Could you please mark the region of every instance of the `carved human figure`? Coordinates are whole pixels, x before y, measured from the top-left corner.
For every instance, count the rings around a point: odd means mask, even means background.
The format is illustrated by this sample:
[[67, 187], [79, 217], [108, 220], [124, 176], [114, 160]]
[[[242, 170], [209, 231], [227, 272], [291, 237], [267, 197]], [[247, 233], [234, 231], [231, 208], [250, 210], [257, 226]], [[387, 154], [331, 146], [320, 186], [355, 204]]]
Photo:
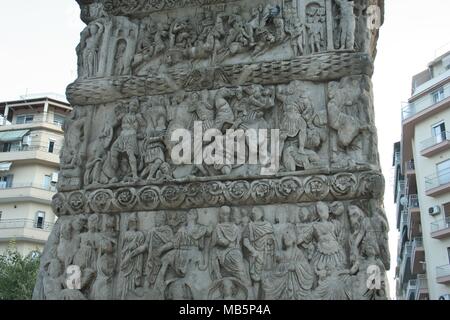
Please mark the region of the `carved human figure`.
[[215, 97], [215, 112], [216, 114], [214, 127], [222, 131], [225, 125], [231, 126], [234, 122], [235, 117], [229, 102], [228, 99], [232, 97], [236, 94], [232, 89], [226, 88], [222, 88], [217, 91]]
[[88, 231], [80, 234], [80, 245], [78, 250], [74, 258], [74, 264], [79, 266], [84, 269], [90, 269], [95, 271], [97, 266], [97, 249], [99, 239], [98, 236], [98, 231], [99, 217], [96, 213], [89, 216], [87, 223], [88, 227]]
[[226, 206], [219, 209], [219, 222], [213, 231], [211, 244], [213, 249], [212, 258], [212, 267], [213, 279], [219, 279], [225, 277], [233, 277], [239, 279], [244, 284], [249, 285], [250, 281], [249, 277], [245, 268], [244, 261], [240, 245], [241, 240], [241, 236], [239, 228], [231, 219], [231, 208]]
[[144, 233], [138, 230], [138, 218], [136, 213], [133, 213], [128, 216], [127, 223], [127, 231], [124, 233], [122, 247], [120, 253], [121, 256], [119, 277], [120, 281], [120, 298], [124, 301], [127, 297], [128, 293], [132, 292], [142, 284], [143, 264], [143, 254], [146, 248], [145, 243], [145, 237]]
[[112, 300], [113, 298], [112, 289], [113, 291], [113, 278], [115, 271], [116, 259], [115, 254], [117, 246], [116, 247], [117, 242], [115, 240], [108, 237], [102, 234], [98, 244], [98, 255], [96, 273], [96, 278], [92, 286], [92, 293], [90, 298], [93, 300]]
[[82, 40], [81, 39], [82, 60], [83, 74], [82, 72], [84, 78], [92, 77], [97, 75], [99, 64], [99, 56], [100, 42], [102, 35], [104, 31], [104, 27], [100, 24], [96, 23], [92, 23], [82, 32], [81, 36]]
[[264, 282], [265, 291], [265, 299], [274, 300], [307, 300], [311, 298], [311, 292], [314, 282], [314, 273], [308, 261], [303, 253], [297, 246], [295, 231], [287, 229], [283, 234], [282, 239], [282, 251], [276, 257], [277, 264], [275, 270], [271, 272]]
[[313, 266], [316, 273], [319, 277], [329, 272], [333, 273], [336, 270], [342, 270], [345, 264], [345, 253], [339, 241], [339, 233], [338, 235], [339, 228], [337, 225], [339, 221], [333, 220], [333, 222], [329, 221], [329, 208], [327, 204], [319, 201], [316, 205], [317, 213], [319, 217], [319, 221], [314, 223], [314, 237], [317, 242], [317, 249], [312, 259]]
[[[148, 251], [148, 256], [146, 264], [146, 284], [150, 287], [154, 286], [158, 275], [163, 268], [162, 273], [164, 273], [168, 265], [163, 265], [161, 259], [163, 255], [172, 250], [174, 246], [173, 241], [173, 231], [167, 224], [166, 212], [162, 211], [155, 214], [155, 225], [148, 233], [146, 244]], [[162, 292], [163, 288], [158, 288]]]
[[249, 261], [250, 271], [250, 276], [252, 281], [254, 294], [256, 298], [260, 298], [260, 288], [263, 272], [272, 269], [274, 265], [276, 241], [272, 224], [269, 222], [264, 220], [264, 213], [262, 209], [255, 206], [252, 210], [252, 218], [243, 233], [243, 244], [250, 253]]
[[321, 45], [324, 37], [323, 30], [323, 24], [322, 24], [320, 16], [316, 14], [317, 15], [311, 15], [311, 14], [307, 16], [307, 20], [306, 27], [308, 32], [310, 53], [315, 54], [313, 53], [318, 53], [321, 51], [322, 45]]
[[137, 181], [139, 179], [137, 171], [137, 161], [136, 157], [139, 153], [138, 144], [138, 140], [139, 128], [145, 127], [146, 123], [142, 115], [139, 111], [139, 102], [137, 98], [135, 98], [130, 101], [127, 113], [119, 116], [116, 123], [120, 124], [121, 130], [120, 134], [111, 147], [111, 157], [112, 167], [117, 170], [120, 164], [119, 160], [121, 154], [125, 153], [127, 156], [128, 163], [131, 169], [133, 179]]
[[355, 45], [356, 18], [354, 13], [354, 9], [355, 5], [353, 1], [345, 0], [335, 0], [340, 9], [340, 23], [339, 27], [340, 37], [340, 49], [344, 49], [353, 50]]
[[63, 276], [63, 267], [61, 263], [58, 259], [52, 259], [47, 266], [47, 270], [43, 278], [43, 286], [44, 296], [46, 300], [59, 300], [61, 291], [63, 290], [64, 277]]
[[56, 253], [58, 258], [63, 264], [64, 269], [71, 265], [72, 261], [77, 249], [77, 242], [73, 241], [73, 229], [72, 225], [70, 221], [65, 221], [61, 224], [60, 233], [60, 238]]
[[127, 69], [126, 62], [126, 56], [127, 44], [126, 40], [122, 39], [117, 42], [117, 46], [116, 51], [114, 58], [114, 70], [113, 75], [124, 75]]
[[291, 47], [295, 56], [300, 56], [304, 54], [305, 38], [305, 27], [301, 21], [299, 17], [295, 16], [296, 17], [292, 17], [290, 23], [286, 25], [286, 32], [289, 34]]
[[141, 174], [141, 179], [147, 179], [148, 182], [155, 180], [157, 172], [160, 170], [162, 164], [165, 163], [165, 147], [164, 143], [165, 127], [165, 120], [161, 117], [159, 123], [156, 128], [148, 127], [147, 126], [145, 139], [144, 139], [142, 148], [144, 153], [142, 162], [145, 167]]

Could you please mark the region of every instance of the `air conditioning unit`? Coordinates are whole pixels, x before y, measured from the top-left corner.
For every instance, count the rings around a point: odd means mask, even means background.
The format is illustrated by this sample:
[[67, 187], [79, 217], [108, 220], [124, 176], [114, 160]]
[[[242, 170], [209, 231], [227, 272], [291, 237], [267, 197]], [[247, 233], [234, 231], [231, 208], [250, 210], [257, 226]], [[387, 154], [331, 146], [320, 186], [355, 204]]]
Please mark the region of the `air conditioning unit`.
[[429, 213], [431, 216], [435, 216], [439, 214], [440, 214], [441, 210], [440, 206], [433, 206], [428, 209]]
[[450, 300], [450, 294], [444, 294], [446, 295], [441, 295], [439, 298], [439, 300]]
[[30, 146], [31, 144], [31, 137], [32, 136], [28, 135], [24, 137], [22, 143], [23, 146]]
[[51, 182], [53, 183], [57, 183], [58, 181], [58, 172], [56, 172], [52, 173], [52, 175]]

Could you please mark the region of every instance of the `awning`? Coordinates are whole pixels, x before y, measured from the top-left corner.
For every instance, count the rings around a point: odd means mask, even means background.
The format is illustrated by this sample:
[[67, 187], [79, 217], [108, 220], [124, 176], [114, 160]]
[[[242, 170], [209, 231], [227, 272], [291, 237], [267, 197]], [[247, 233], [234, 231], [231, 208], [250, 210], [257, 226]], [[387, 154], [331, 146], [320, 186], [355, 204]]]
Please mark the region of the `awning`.
[[8, 142], [21, 141], [23, 138], [30, 130], [15, 130], [17, 131], [12, 131], [0, 132], [0, 142], [6, 143]]
[[12, 164], [12, 162], [1, 162], [0, 165], [0, 172], [5, 171], [9, 171]]

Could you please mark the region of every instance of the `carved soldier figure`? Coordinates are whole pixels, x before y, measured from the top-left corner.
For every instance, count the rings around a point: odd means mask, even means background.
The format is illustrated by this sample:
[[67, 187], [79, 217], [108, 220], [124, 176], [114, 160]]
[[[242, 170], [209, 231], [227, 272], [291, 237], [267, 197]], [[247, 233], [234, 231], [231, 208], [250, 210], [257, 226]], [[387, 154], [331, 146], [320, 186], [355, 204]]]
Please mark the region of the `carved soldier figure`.
[[319, 17], [316, 13], [315, 15], [309, 15], [308, 14], [306, 27], [308, 31], [309, 41], [310, 52], [313, 54], [315, 53], [319, 53], [321, 50], [322, 45], [321, 44], [324, 37], [323, 30], [323, 24], [322, 24], [320, 16]]
[[119, 155], [125, 152], [128, 158], [128, 163], [131, 169], [132, 176], [135, 181], [139, 179], [137, 171], [137, 161], [136, 157], [139, 153], [138, 144], [138, 132], [140, 127], [145, 127], [146, 123], [143, 117], [139, 111], [139, 103], [138, 99], [132, 99], [129, 105], [127, 114], [121, 114], [117, 120], [117, 121], [121, 126], [121, 131], [117, 139], [113, 144], [111, 148], [111, 157], [112, 167], [117, 170], [119, 167]]
[[249, 261], [250, 269], [250, 276], [253, 284], [254, 296], [258, 299], [260, 296], [260, 285], [262, 280], [263, 272], [273, 269], [274, 264], [276, 240], [275, 238], [273, 226], [270, 222], [264, 221], [264, 213], [262, 209], [255, 206], [252, 211], [252, 219], [246, 228], [243, 233], [243, 244], [250, 253]]

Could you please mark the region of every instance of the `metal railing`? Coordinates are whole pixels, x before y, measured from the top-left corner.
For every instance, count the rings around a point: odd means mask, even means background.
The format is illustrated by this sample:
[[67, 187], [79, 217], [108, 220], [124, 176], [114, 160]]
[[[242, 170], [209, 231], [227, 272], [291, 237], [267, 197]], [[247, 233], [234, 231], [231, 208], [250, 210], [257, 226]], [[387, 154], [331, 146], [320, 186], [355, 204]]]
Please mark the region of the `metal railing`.
[[49, 191], [56, 192], [56, 187], [51, 185], [47, 186], [42, 184], [30, 183], [16, 183], [8, 184], [5, 182], [0, 182], [0, 190], [5, 189], [27, 188], [34, 188]]
[[414, 297], [416, 297], [417, 291], [416, 292], [417, 287], [417, 283], [416, 279], [412, 279], [410, 280], [409, 280], [407, 285], [406, 292], [406, 300], [410, 300], [409, 299], [412, 293]]
[[57, 121], [54, 117], [54, 113], [42, 113], [44, 112], [40, 113], [28, 114], [34, 118], [30, 121], [22, 122], [17, 123], [17, 116], [22, 116], [20, 115], [16, 115], [11, 123], [4, 118], [0, 118], [0, 126], [8, 126], [36, 124], [46, 123], [55, 125], [62, 129], [64, 121]]
[[446, 141], [450, 141], [450, 132], [446, 131], [444, 131], [439, 134], [423, 141], [420, 144], [422, 152], [424, 150], [432, 147]]
[[60, 148], [56, 148], [54, 147], [52, 152], [51, 153], [48, 146], [20, 146], [22, 147], [13, 148], [8, 151], [3, 151], [0, 147], [0, 153], [6, 153], [19, 152], [38, 151], [54, 154], [59, 154], [61, 150]]
[[415, 251], [418, 248], [423, 248], [423, 238], [421, 237], [415, 237], [413, 240], [413, 249], [411, 250]]
[[26, 228], [33, 229], [37, 229], [50, 232], [52, 229], [54, 225], [54, 223], [50, 223], [46, 222], [40, 223], [38, 221], [30, 219], [4, 219], [0, 220], [0, 229], [21, 229]]
[[406, 170], [410, 171], [408, 170], [410, 170], [414, 171], [415, 169], [415, 165], [414, 160], [410, 160], [406, 162]]
[[446, 277], [450, 276], [450, 264], [449, 264], [437, 267], [436, 268], [436, 276], [439, 277]]
[[411, 194], [413, 195], [409, 195], [408, 200], [408, 208], [420, 208], [420, 206], [418, 196], [417, 194]]
[[407, 211], [402, 211], [401, 215], [401, 219], [400, 224], [401, 229], [403, 229], [404, 226], [407, 226], [408, 228], [409, 224], [408, 225], [409, 220], [408, 217], [409, 215]]
[[401, 156], [400, 152], [395, 152], [394, 155], [394, 161], [395, 165], [396, 165], [400, 164], [401, 160]]
[[450, 97], [450, 84], [447, 84], [437, 90], [438, 91], [442, 89], [442, 93], [436, 102], [434, 93], [437, 91], [435, 91], [413, 102], [402, 107], [402, 122], [412, 117], [422, 111]]
[[447, 217], [447, 218], [434, 222], [431, 223], [431, 232], [436, 232], [441, 231], [446, 229], [450, 229], [450, 217]]
[[425, 177], [425, 182], [427, 192], [428, 191], [434, 188], [435, 188], [448, 184], [450, 184], [450, 169], [445, 169], [447, 170], [442, 170], [440, 173], [432, 175]]

